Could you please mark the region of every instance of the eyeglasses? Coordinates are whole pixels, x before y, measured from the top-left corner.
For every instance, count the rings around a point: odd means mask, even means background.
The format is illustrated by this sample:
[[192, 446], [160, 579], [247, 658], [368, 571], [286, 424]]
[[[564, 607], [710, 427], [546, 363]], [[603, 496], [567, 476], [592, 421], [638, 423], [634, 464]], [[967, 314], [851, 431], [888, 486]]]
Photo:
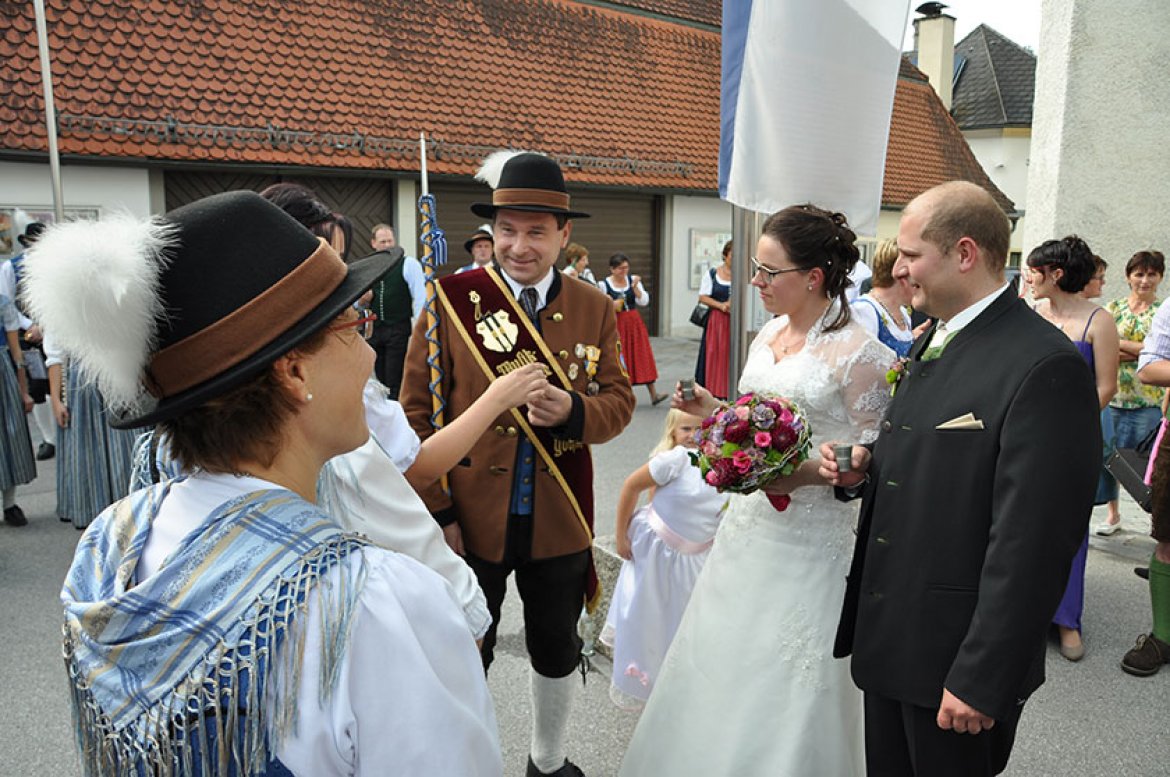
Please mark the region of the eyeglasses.
[[374, 322], [377, 320], [377, 315], [368, 310], [359, 310], [357, 319], [330, 326], [328, 331], [334, 332], [341, 331], [352, 328], [357, 330], [358, 334], [365, 340], [369, 340], [372, 335]]
[[781, 269], [773, 269], [763, 266], [754, 256], [750, 258], [753, 271], [753, 275], [757, 273], [762, 274], [766, 277], [769, 282], [773, 281], [779, 276], [786, 273], [795, 272], [804, 272], [808, 269], [796, 267]]

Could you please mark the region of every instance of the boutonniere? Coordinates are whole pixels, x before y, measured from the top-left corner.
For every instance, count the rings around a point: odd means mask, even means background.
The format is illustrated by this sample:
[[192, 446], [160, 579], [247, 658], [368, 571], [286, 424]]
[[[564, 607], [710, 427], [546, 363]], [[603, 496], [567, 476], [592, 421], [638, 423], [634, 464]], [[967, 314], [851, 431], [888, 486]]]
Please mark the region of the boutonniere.
[[896, 360], [886, 373], [886, 381], [891, 387], [890, 392], [891, 396], [895, 395], [898, 386], [900, 382], [906, 374], [906, 367], [910, 360], [904, 356]]

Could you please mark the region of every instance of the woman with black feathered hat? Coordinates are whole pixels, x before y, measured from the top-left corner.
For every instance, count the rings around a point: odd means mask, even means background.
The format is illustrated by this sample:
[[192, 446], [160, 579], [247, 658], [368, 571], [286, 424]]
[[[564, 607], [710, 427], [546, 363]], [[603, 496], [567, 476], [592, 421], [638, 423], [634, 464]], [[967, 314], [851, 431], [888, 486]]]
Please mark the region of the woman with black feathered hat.
[[333, 248], [252, 192], [233, 192], [201, 200], [153, 221], [114, 218], [52, 227], [29, 258], [28, 299], [34, 314], [84, 372], [96, 380], [120, 428], [159, 424], [188, 475], [137, 491], [99, 515], [82, 538], [62, 592], [66, 614], [65, 653], [85, 773], [264, 774], [428, 774], [499, 775], [502, 771], [495, 720], [480, 663], [459, 607], [441, 577], [415, 562], [346, 534], [315, 505], [318, 474], [325, 461], [367, 440], [361, 394], [374, 359], [362, 336], [369, 323], [351, 305], [387, 269], [388, 257], [377, 255], [346, 266]]

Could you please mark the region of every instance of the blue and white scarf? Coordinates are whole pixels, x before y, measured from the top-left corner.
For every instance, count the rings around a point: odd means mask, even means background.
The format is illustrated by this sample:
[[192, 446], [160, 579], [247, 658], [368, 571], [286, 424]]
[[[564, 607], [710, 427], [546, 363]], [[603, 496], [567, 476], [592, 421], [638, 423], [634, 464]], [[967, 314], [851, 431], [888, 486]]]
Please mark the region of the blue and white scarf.
[[65, 610], [65, 659], [69, 673], [82, 760], [87, 773], [264, 774], [281, 738], [294, 729], [304, 633], [295, 622], [308, 591], [319, 588], [323, 621], [321, 701], [331, 696], [348, 642], [351, 617], [364, 583], [364, 565], [354, 579], [341, 573], [338, 585], [324, 586], [323, 574], [365, 543], [344, 533], [325, 513], [289, 490], [256, 490], [223, 504], [182, 541], [153, 576], [136, 581], [136, 570], [159, 507], [176, 479], [136, 492], [104, 511], [81, 539], [61, 595]]

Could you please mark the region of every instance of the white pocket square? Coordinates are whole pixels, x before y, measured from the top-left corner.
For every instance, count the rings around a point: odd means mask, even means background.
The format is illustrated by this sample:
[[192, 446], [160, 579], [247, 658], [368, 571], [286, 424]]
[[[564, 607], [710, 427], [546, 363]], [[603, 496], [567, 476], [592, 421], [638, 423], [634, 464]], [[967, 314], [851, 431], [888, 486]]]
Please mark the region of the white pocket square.
[[984, 429], [984, 425], [982, 421], [974, 416], [973, 413], [967, 413], [937, 425], [935, 428], [939, 430], [980, 430]]

